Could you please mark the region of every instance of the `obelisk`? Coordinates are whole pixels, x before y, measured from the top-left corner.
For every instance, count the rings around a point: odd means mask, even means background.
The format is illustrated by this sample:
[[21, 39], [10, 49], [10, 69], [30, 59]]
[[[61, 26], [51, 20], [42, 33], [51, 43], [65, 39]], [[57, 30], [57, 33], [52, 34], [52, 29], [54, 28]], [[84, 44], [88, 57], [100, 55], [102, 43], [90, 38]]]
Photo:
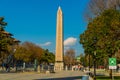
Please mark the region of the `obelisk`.
[[64, 67], [63, 60], [63, 51], [64, 53], [63, 48], [64, 50], [63, 43], [63, 16], [61, 8], [59, 6], [57, 13], [57, 18], [56, 31], [56, 47], [55, 60], [55, 70], [58, 71], [59, 71], [63, 70], [63, 65]]

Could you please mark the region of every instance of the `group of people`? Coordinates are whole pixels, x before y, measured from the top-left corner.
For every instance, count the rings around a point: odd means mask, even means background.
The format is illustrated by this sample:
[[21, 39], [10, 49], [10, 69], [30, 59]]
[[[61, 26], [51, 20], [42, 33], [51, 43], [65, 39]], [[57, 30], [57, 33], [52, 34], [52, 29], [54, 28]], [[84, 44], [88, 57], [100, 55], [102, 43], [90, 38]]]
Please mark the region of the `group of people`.
[[76, 65], [72, 66], [72, 70], [75, 71], [83, 70], [83, 66], [79, 64], [80, 65]]
[[10, 71], [10, 67], [9, 64], [2, 63], [2, 69], [6, 68], [5, 69], [7, 73], [8, 72]]
[[5, 69], [6, 67], [6, 72], [10, 72], [10, 68], [9, 64], [6, 64]]

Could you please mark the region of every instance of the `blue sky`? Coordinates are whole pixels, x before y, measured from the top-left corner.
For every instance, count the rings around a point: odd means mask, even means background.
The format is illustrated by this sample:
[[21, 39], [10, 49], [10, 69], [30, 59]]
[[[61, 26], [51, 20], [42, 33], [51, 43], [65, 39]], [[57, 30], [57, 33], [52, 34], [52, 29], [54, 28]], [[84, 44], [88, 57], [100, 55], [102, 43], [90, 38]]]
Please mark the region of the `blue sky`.
[[71, 48], [75, 49], [76, 53], [76, 55], [79, 55], [80, 53], [84, 53], [84, 51], [82, 47], [79, 43], [79, 35], [85, 31], [87, 24], [84, 18], [84, 13], [86, 9], [87, 4], [89, 0], [0, 0], [0, 16], [6, 17], [5, 18], [5, 22], [9, 23], [8, 24], [5, 29], [7, 31], [13, 34], [14, 35], [13, 37], [23, 42], [26, 41], [32, 42], [36, 44], [41, 46], [42, 48], [49, 49], [51, 52], [55, 52], [55, 48], [56, 30], [56, 16], [58, 7], [61, 6], [62, 11], [64, 16], [64, 34], [65, 46], [65, 50]]

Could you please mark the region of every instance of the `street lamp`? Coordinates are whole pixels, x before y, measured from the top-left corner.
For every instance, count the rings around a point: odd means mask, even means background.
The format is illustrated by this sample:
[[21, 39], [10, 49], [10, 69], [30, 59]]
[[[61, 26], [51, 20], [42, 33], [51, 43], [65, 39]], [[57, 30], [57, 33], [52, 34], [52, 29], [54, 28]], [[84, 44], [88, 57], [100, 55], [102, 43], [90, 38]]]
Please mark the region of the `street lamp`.
[[94, 37], [94, 48], [95, 48], [94, 55], [94, 80], [96, 80], [96, 45], [95, 47], [96, 44], [97, 39], [98, 38]]
[[94, 80], [96, 80], [96, 51], [94, 51]]
[[[89, 55], [89, 73], [90, 71], [90, 53]], [[90, 73], [89, 74], [90, 76]]]

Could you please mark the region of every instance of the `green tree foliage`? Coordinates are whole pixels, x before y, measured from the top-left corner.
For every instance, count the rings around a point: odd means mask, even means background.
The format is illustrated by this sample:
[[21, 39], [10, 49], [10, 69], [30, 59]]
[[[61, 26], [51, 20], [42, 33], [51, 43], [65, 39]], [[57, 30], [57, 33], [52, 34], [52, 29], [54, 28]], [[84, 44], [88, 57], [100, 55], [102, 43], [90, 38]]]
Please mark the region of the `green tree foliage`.
[[88, 54], [80, 54], [80, 61], [81, 65], [83, 65], [85, 67], [91, 66], [89, 67], [95, 66], [93, 64], [93, 60], [94, 60], [93, 56], [92, 56]]
[[85, 61], [85, 56], [82, 54], [80, 54], [80, 62], [83, 66], [85, 62], [86, 63], [88, 61]]
[[[10, 47], [16, 43], [14, 41], [16, 40], [13, 38], [12, 39], [12, 34], [5, 31], [5, 26], [7, 26], [7, 24], [8, 23], [4, 22], [4, 17], [0, 17], [0, 57], [3, 61], [3, 58], [5, 58], [7, 57], [7, 55], [11, 53], [12, 52], [10, 52], [12, 48]], [[5, 57], [5, 56], [6, 56], [6, 57]]]
[[98, 16], [93, 19], [93, 20], [89, 22], [87, 29], [84, 33], [80, 35], [80, 42], [83, 46], [85, 50], [85, 53], [86, 55], [89, 54], [93, 56], [94, 55], [94, 51], [96, 51], [97, 52], [96, 59], [99, 60], [100, 63], [100, 60], [103, 61], [105, 62], [107, 60], [101, 60], [102, 59], [108, 59], [105, 57], [110, 57], [114, 56], [114, 55], [120, 48], [119, 44], [120, 40], [120, 13], [118, 10], [108, 9], [110, 10], [106, 10]]
[[42, 56], [40, 60], [41, 63], [54, 63], [55, 61], [55, 55], [52, 53], [48, 51], [50, 50], [47, 49], [43, 51]]
[[4, 51], [7, 45], [6, 46], [7, 42], [8, 38], [7, 39], [7, 34], [5, 34], [5, 30], [4, 29], [7, 24], [8, 23], [4, 22], [4, 18], [2, 17], [0, 17], [0, 51]]

